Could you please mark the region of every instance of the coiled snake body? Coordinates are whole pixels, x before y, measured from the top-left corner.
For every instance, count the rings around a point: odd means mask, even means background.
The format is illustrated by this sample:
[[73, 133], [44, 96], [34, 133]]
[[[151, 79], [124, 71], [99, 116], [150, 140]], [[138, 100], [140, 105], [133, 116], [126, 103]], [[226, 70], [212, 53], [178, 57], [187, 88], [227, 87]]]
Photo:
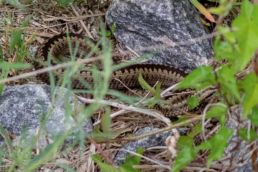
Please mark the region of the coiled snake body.
[[[172, 67], [162, 65], [154, 64], [134, 64], [117, 70], [113, 72], [109, 84], [109, 89], [125, 90], [129, 88], [132, 89], [142, 89], [138, 81], [139, 74], [140, 74], [149, 85], [154, 86], [158, 82], [160, 82], [163, 89], [171, 86], [181, 81], [185, 77], [186, 73]], [[42, 47], [38, 53], [38, 57], [42, 58], [46, 61], [51, 54], [52, 59], [51, 63], [58, 63], [55, 61], [64, 61], [65, 57], [70, 56], [71, 47], [76, 49], [76, 56], [84, 55], [90, 52], [91, 48], [88, 43], [83, 37], [76, 35], [70, 34], [68, 38], [66, 34], [62, 34], [54, 37], [49, 40]], [[195, 95], [198, 96], [200, 101], [201, 101], [213, 94], [215, 90], [206, 90], [205, 92], [199, 93], [191, 91], [183, 91], [177, 92], [165, 98], [165, 101], [161, 104], [156, 105], [154, 108], [160, 111], [165, 115], [169, 117], [177, 116], [189, 111], [187, 103], [187, 99], [191, 96]], [[80, 76], [83, 80], [88, 82], [92, 82], [93, 80], [91, 72], [83, 70], [84, 71], [80, 71]], [[77, 79], [74, 79], [71, 86], [75, 89], [83, 89], [84, 85]]]

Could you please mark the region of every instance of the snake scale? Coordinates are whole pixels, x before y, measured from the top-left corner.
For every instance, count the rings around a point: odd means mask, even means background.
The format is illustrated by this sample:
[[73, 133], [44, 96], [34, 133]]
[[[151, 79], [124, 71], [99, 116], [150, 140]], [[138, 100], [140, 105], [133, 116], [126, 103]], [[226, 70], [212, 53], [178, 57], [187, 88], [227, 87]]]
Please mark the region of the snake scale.
[[[139, 83], [138, 78], [140, 74], [149, 85], [154, 86], [157, 82], [161, 83], [161, 89], [167, 88], [179, 82], [184, 79], [187, 74], [175, 68], [168, 66], [156, 64], [135, 64], [113, 71], [109, 84], [109, 88], [118, 90], [135, 89], [142, 89]], [[65, 61], [65, 57], [70, 56], [71, 47], [76, 48], [76, 57], [81, 57], [86, 55], [93, 48], [89, 46], [89, 42], [84, 40], [86, 39], [80, 35], [70, 34], [68, 37], [67, 34], [62, 34], [53, 37], [46, 42], [39, 50], [36, 56], [46, 61], [51, 54], [51, 63], [55, 64], [61, 61]], [[169, 117], [173, 117], [184, 114], [190, 110], [187, 104], [187, 99], [192, 95], [198, 96], [200, 102], [213, 94], [215, 90], [206, 90], [200, 93], [191, 91], [184, 90], [182, 91], [176, 92], [165, 98], [164, 99], [163, 103], [154, 106], [154, 109], [161, 111], [165, 116]], [[84, 81], [89, 82], [93, 82], [92, 73], [86, 70], [82, 70], [79, 74]], [[77, 79], [73, 77], [72, 86], [75, 89], [83, 89], [84, 85]], [[90, 43], [94, 43], [91, 39]], [[114, 61], [117, 59], [113, 59]]]

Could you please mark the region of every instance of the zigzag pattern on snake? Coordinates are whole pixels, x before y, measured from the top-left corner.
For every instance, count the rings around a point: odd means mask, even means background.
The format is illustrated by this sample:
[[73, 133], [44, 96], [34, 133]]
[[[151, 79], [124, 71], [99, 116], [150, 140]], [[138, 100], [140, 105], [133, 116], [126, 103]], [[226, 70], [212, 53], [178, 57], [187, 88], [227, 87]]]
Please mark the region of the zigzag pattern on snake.
[[[161, 82], [161, 88], [164, 89], [169, 87], [181, 81], [187, 75], [184, 72], [172, 67], [163, 65], [155, 64], [134, 64], [117, 70], [113, 72], [109, 84], [109, 88], [119, 90], [127, 90], [127, 88], [134, 89], [142, 90], [142, 88], [138, 81], [140, 73], [144, 79], [149, 85], [154, 86], [157, 82]], [[71, 48], [76, 48], [76, 57], [83, 57], [89, 53], [92, 47], [89, 46], [89, 44], [95, 44], [95, 42], [91, 40], [80, 35], [70, 34], [68, 37], [65, 33], [54, 37], [48, 40], [40, 49], [36, 55], [40, 58], [46, 60], [51, 56], [51, 63], [54, 64], [64, 61], [66, 57], [69, 57]], [[188, 91], [185, 90], [172, 94], [164, 99], [166, 100], [154, 107], [154, 109], [161, 111], [165, 116], [171, 117], [181, 115], [190, 110], [187, 104], [187, 99], [192, 96], [197, 96], [200, 102], [211, 96], [215, 91], [209, 89], [202, 92]], [[80, 77], [85, 81], [89, 83], [93, 81], [92, 75], [90, 71], [84, 70], [79, 71]], [[75, 89], [83, 89], [84, 87], [80, 80], [75, 77], [72, 82], [72, 87]]]

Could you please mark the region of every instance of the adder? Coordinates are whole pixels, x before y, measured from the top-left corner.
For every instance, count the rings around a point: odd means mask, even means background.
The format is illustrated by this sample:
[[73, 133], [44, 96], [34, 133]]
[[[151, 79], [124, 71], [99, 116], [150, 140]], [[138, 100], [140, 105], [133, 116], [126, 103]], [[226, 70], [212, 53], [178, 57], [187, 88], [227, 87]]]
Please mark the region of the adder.
[[[138, 80], [140, 74], [149, 85], [154, 86], [157, 82], [161, 83], [161, 89], [167, 88], [183, 80], [187, 73], [180, 70], [172, 67], [158, 64], [134, 64], [114, 71], [110, 78], [109, 84], [109, 88], [119, 90], [134, 89], [143, 90]], [[90, 52], [92, 47], [91, 47], [89, 42], [85, 41], [85, 38], [79, 35], [71, 34], [68, 37], [67, 34], [63, 34], [52, 37], [38, 50], [37, 57], [47, 61], [50, 56], [52, 64], [65, 61], [65, 57], [70, 56], [70, 49], [71, 47], [76, 49], [76, 57], [80, 55], [84, 55]], [[193, 96], [197, 96], [200, 102], [204, 101], [207, 98], [214, 94], [215, 89], [207, 89], [200, 92], [198, 92], [191, 90], [181, 90], [174, 93], [169, 96], [164, 98], [164, 101], [154, 106], [154, 109], [161, 111], [165, 116], [172, 117], [176, 116], [181, 115], [190, 110], [187, 101], [189, 97]], [[80, 78], [87, 82], [93, 82], [93, 78], [91, 72], [86, 70], [80, 70], [79, 72]], [[72, 78], [72, 87], [75, 89], [82, 89], [85, 87], [78, 78]], [[92, 40], [88, 39], [92, 44]], [[59, 77], [58, 75], [55, 76]]]

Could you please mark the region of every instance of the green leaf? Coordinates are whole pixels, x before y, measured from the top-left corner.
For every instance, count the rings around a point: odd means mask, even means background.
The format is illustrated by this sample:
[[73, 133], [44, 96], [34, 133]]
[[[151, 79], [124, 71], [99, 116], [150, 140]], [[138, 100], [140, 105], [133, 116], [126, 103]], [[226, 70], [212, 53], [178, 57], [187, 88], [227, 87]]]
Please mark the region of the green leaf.
[[9, 49], [8, 49], [10, 54], [16, 54], [16, 61], [21, 62], [23, 62], [25, 57], [29, 54], [28, 52], [28, 48], [26, 47], [25, 40], [23, 34], [24, 27], [28, 26], [29, 22], [31, 18], [31, 16], [27, 16], [22, 23], [21, 26], [16, 29], [14, 29], [11, 33], [11, 35], [9, 39]]
[[157, 94], [156, 93], [156, 90], [145, 81], [142, 75], [143, 74], [139, 74], [138, 81], [142, 88], [148, 91], [153, 95]]
[[120, 172], [120, 171], [111, 165], [107, 164], [103, 162], [101, 161], [103, 161], [101, 157], [99, 157], [101, 156], [96, 154], [92, 156], [92, 158], [97, 164], [101, 170], [103, 172]]
[[185, 79], [178, 84], [177, 88], [181, 89], [190, 88], [196, 88], [198, 89], [206, 87], [214, 83], [215, 82], [215, 78], [211, 67], [209, 66], [202, 66], [192, 71], [189, 75], [185, 77]]
[[116, 30], [116, 23], [113, 23], [111, 27], [111, 31], [113, 34]]
[[[16, 8], [24, 9], [26, 7], [23, 4], [20, 3], [19, 0], [5, 0], [4, 2], [8, 4], [9, 4], [15, 7]], [[1, 2], [1, 1], [0, 2]], [[0, 3], [1, 4], [1, 3]]]
[[187, 135], [192, 138], [193, 138], [202, 131], [202, 127], [201, 123], [196, 124], [193, 128], [192, 128], [190, 133]]
[[247, 0], [246, 0], [242, 3], [240, 15], [234, 20], [232, 25], [234, 30], [235, 30], [234, 34], [238, 43], [239, 49], [235, 58], [233, 68], [237, 71], [244, 69], [249, 62], [256, 49], [258, 48], [258, 31], [257, 33], [258, 27], [258, 19], [257, 21], [258, 15], [258, 5], [253, 4]]
[[155, 87], [156, 88], [154, 88], [147, 83], [144, 79], [142, 75], [143, 74], [139, 74], [138, 81], [142, 88], [143, 88], [151, 93], [154, 97], [148, 100], [148, 104], [149, 108], [151, 108], [155, 105], [160, 102], [161, 96], [160, 98], [161, 88], [161, 83], [156, 84]]
[[[96, 154], [92, 156], [92, 158], [97, 164], [101, 170], [103, 172], [139, 172], [139, 170], [133, 168], [134, 165], [138, 165], [140, 163], [141, 157], [137, 156], [128, 156], [123, 164], [118, 168], [113, 167], [113, 166], [108, 164], [104, 162], [100, 156]], [[142, 155], [142, 154], [144, 150], [142, 149], [137, 149], [137, 153]]]
[[118, 132], [102, 132], [97, 129], [95, 129], [90, 135], [91, 139], [92, 138], [97, 142], [102, 142], [107, 141], [113, 139], [114, 139], [120, 135], [122, 133]]
[[233, 130], [225, 127], [221, 127], [219, 131], [211, 138], [207, 141], [203, 143], [197, 147], [197, 150], [208, 150], [209, 152], [209, 154], [207, 164], [209, 166], [211, 165], [212, 161], [217, 160], [223, 156], [224, 152], [224, 150], [228, 144], [228, 141], [231, 137], [233, 133]]
[[16, 47], [17, 48], [21, 47], [24, 42], [23, 43], [22, 32], [20, 29], [16, 29], [18, 30], [14, 30], [11, 34], [11, 36], [9, 42], [9, 48], [11, 55], [14, 51]]
[[[127, 172], [140, 172], [140, 170], [138, 170], [132, 167], [135, 165], [138, 165], [140, 163], [141, 159], [141, 157], [139, 156], [133, 155], [129, 155], [128, 157], [127, 155], [125, 162], [118, 168], [122, 170], [120, 171]], [[143, 154], [144, 150], [145, 149], [139, 148], [138, 148], [136, 152], [141, 155]]]
[[244, 98], [243, 107], [244, 105], [244, 115], [248, 115], [251, 112], [252, 108], [258, 104], [258, 84], [256, 84], [253, 89], [248, 92]]
[[114, 90], [109, 90], [108, 93], [108, 95], [110, 95], [117, 98], [123, 102], [127, 104], [133, 104], [139, 102], [141, 98], [140, 98], [136, 96], [131, 96], [124, 93], [120, 91]]
[[63, 7], [67, 6], [72, 3], [73, 3], [73, 0], [57, 0], [58, 4]]
[[249, 141], [251, 142], [256, 140], [258, 139], [258, 135], [256, 131], [254, 130], [256, 129], [250, 129], [250, 131], [247, 130], [249, 129], [244, 128], [240, 128], [238, 132], [240, 137], [244, 140]]
[[243, 111], [244, 115], [247, 115], [252, 112], [251, 111], [255, 105], [256, 106], [258, 103], [258, 77], [254, 74], [250, 74], [246, 76], [240, 83], [241, 88], [243, 89], [245, 94], [244, 93], [243, 106]]
[[3, 70], [18, 69], [26, 69], [31, 67], [31, 66], [30, 64], [20, 63], [14, 63], [4, 62], [0, 62], [0, 68]]
[[22, 23], [21, 24], [22, 29], [25, 27], [29, 26], [29, 23], [32, 18], [32, 15], [30, 15], [26, 16], [26, 17]]
[[190, 109], [194, 109], [195, 108], [199, 105], [199, 101], [198, 97], [194, 96], [190, 96], [187, 100], [187, 104]]
[[229, 1], [225, 0], [219, 0], [219, 6], [209, 8], [209, 11], [214, 14], [220, 15], [227, 16], [229, 12], [232, 8], [233, 7], [233, 3]]
[[[103, 76], [102, 85], [102, 89], [100, 90], [98, 90], [101, 94], [103, 96], [107, 93], [109, 85], [108, 82], [109, 84], [110, 77], [112, 73], [112, 45], [110, 40], [109, 40], [104, 36], [101, 37], [102, 53], [102, 58], [103, 70], [102, 74]], [[104, 28], [103, 23], [101, 23], [101, 29], [102, 33], [106, 32], [105, 27]]]
[[251, 90], [253, 90], [253, 89], [258, 82], [258, 77], [253, 73], [249, 73], [251, 74], [247, 74], [243, 79], [239, 81], [239, 85], [241, 89], [243, 89], [244, 92], [247, 93]]
[[4, 59], [2, 46], [0, 44], [0, 61], [1, 63]]
[[217, 60], [223, 60], [225, 59], [231, 62], [232, 61], [236, 58], [236, 53], [235, 53], [238, 48], [236, 44], [237, 41], [236, 40], [234, 33], [232, 32], [231, 31], [229, 27], [225, 27], [219, 26], [218, 28], [218, 32], [222, 34], [221, 35], [216, 37], [214, 42], [215, 58]]
[[235, 98], [238, 102], [240, 99], [240, 94], [238, 89], [237, 82], [235, 76], [235, 71], [231, 68], [230, 67], [225, 65], [226, 66], [221, 67], [217, 74], [218, 74], [218, 81], [220, 84], [222, 93], [224, 94], [230, 103], [234, 103], [235, 102]]
[[111, 131], [111, 122], [110, 113], [110, 109], [108, 108], [106, 108], [106, 110], [104, 114], [102, 115], [101, 122], [101, 127], [103, 132], [106, 133], [110, 133]]
[[172, 165], [172, 172], [178, 172], [188, 165], [196, 156], [197, 155], [197, 151], [193, 148], [194, 142], [192, 138], [185, 136], [181, 136], [177, 144], [178, 150], [179, 150], [177, 154], [176, 161], [175, 159], [175, 164]]
[[251, 120], [252, 124], [253, 125], [257, 127], [258, 125], [258, 106], [255, 106], [252, 111], [252, 113], [248, 115], [248, 118]]
[[218, 103], [216, 104], [210, 108], [208, 112], [207, 111], [207, 116], [205, 117], [210, 118], [215, 118], [219, 120], [222, 125], [226, 124], [225, 123], [227, 111], [228, 110], [226, 105], [221, 103]]
[[200, 13], [204, 15], [209, 21], [214, 22], [215, 22], [215, 19], [214, 18], [206, 8], [200, 3], [199, 2], [198, 0], [190, 0], [193, 5], [198, 9]]
[[4, 139], [4, 143], [6, 144], [8, 150], [8, 154], [10, 155], [12, 151], [13, 147], [12, 146], [12, 142], [9, 136], [10, 136], [7, 129], [5, 129], [1, 124], [0, 127], [0, 136]]
[[2, 94], [5, 88], [5, 85], [4, 84], [0, 84], [0, 96]]
[[155, 87], [155, 93], [154, 97], [151, 98], [146, 100], [147, 103], [149, 108], [153, 108], [156, 104], [161, 103], [161, 99], [160, 95], [161, 91], [161, 83], [158, 83]]
[[61, 134], [63, 135], [58, 135], [55, 139], [54, 143], [48, 145], [39, 155], [35, 156], [35, 158], [29, 161], [24, 168], [23, 171], [29, 172], [33, 171], [38, 168], [43, 164], [51, 160], [57, 155], [59, 150], [64, 142], [64, 141], [67, 137], [69, 133], [68, 131], [67, 133]]

